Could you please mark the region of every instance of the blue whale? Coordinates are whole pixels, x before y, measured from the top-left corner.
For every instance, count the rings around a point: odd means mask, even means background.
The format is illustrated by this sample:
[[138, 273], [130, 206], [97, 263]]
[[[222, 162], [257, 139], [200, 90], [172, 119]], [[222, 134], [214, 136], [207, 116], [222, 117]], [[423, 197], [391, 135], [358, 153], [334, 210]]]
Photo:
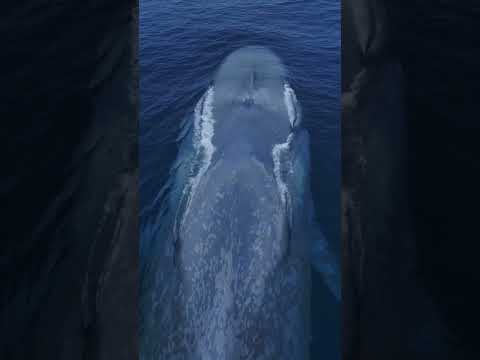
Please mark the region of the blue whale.
[[309, 176], [309, 134], [302, 126], [301, 110], [294, 91], [288, 83], [286, 70], [280, 59], [265, 47], [250, 46], [238, 50], [229, 55], [218, 69], [212, 85], [197, 103], [192, 117], [185, 121], [178, 158], [172, 169], [166, 200], [155, 231], [142, 233], [141, 359], [235, 360], [252, 359], [269, 359], [282, 360], [309, 359], [310, 319], [310, 273], [311, 265], [320, 272], [334, 295], [339, 299], [340, 287], [338, 266], [313, 219], [313, 208]]

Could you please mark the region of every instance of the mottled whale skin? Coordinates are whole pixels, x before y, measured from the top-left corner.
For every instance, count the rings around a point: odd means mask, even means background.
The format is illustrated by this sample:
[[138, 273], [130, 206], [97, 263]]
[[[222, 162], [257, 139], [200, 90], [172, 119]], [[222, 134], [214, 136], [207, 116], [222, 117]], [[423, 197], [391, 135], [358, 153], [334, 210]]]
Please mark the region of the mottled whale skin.
[[[162, 216], [162, 225], [143, 256], [141, 302], [141, 359], [234, 360], [282, 360], [309, 359], [311, 235], [313, 209], [309, 181], [309, 140], [307, 131], [302, 128], [300, 109], [292, 89], [288, 84], [285, 68], [277, 56], [264, 47], [245, 47], [230, 54], [217, 71], [213, 84], [197, 104], [191, 125], [183, 139], [178, 159], [173, 169], [168, 208]], [[326, 260], [324, 268], [328, 282], [331, 267]]]

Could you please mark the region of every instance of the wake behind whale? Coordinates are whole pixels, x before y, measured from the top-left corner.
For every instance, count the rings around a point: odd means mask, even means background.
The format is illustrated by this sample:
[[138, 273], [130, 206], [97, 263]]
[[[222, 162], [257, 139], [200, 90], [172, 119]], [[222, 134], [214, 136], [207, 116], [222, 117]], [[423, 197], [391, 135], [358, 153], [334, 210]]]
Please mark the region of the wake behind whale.
[[[339, 278], [336, 264], [313, 221], [313, 206], [310, 192], [309, 169], [309, 135], [302, 126], [300, 107], [293, 90], [287, 82], [286, 70], [278, 57], [267, 49], [260, 47], [246, 47], [233, 52], [219, 68], [212, 85], [198, 102], [191, 122], [185, 124], [179, 155], [172, 171], [164, 207], [156, 223], [142, 233], [141, 346], [141, 359], [308, 359], [309, 323], [310, 264], [313, 259], [335, 296], [339, 297]], [[312, 243], [318, 255], [312, 259]]]

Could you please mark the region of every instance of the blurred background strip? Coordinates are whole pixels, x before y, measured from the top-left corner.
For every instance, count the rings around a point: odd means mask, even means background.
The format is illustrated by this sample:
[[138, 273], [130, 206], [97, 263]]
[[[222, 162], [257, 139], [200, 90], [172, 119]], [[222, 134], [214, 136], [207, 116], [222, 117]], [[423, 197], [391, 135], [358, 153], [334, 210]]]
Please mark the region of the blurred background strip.
[[0, 266], [1, 281], [0, 314], [0, 359], [135, 359], [138, 355], [137, 297], [138, 289], [137, 269], [138, 245], [137, 116], [137, 53], [138, 5], [136, 1], [110, 1], [55, 2], [35, 0], [17, 2], [3, 8], [0, 24], [2, 39], [1, 71], [2, 87], [0, 101], [2, 170], [0, 192], [2, 212]]

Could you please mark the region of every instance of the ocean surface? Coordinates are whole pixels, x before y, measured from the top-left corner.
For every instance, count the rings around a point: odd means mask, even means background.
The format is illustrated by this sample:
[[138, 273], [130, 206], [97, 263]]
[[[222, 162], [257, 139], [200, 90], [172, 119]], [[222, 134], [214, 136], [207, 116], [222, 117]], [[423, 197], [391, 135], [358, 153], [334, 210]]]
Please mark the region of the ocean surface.
[[[139, 52], [140, 72], [140, 193], [142, 226], [157, 217], [164, 197], [160, 194], [178, 150], [177, 140], [182, 120], [192, 113], [194, 106], [207, 89], [219, 64], [234, 50], [247, 45], [263, 45], [274, 51], [283, 61], [289, 72], [289, 80], [302, 107], [303, 121], [311, 136], [312, 187], [317, 219], [333, 250], [338, 253], [340, 246], [340, 20], [340, 0], [293, 1], [275, 0], [211, 0], [199, 1], [161, 0], [140, 0], [140, 47]], [[315, 272], [312, 277], [312, 320], [311, 359], [340, 359], [340, 308]]]

